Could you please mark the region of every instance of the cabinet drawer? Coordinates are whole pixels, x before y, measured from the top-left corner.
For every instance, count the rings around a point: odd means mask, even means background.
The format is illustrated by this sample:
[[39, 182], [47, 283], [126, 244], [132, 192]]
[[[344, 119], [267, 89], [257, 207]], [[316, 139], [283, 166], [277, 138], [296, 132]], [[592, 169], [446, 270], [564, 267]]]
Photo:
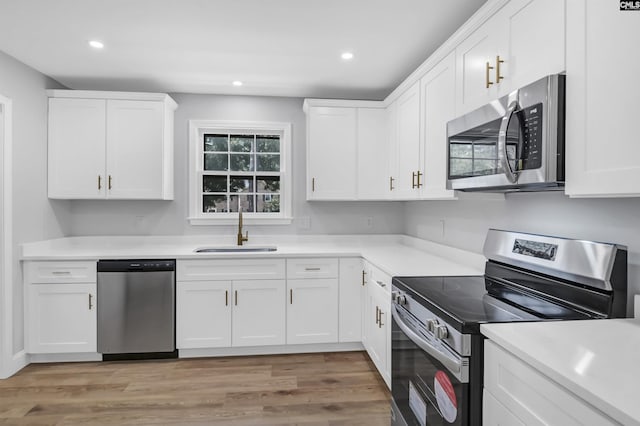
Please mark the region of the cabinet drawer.
[[339, 267], [337, 258], [311, 258], [307, 259], [287, 259], [287, 278], [290, 279], [313, 278], [337, 278]]
[[580, 398], [521, 360], [501, 348], [493, 342], [486, 340], [485, 345], [485, 359], [484, 382], [485, 391], [489, 392], [510, 412], [527, 425], [546, 425], [550, 424], [579, 426], [588, 424], [595, 425], [611, 425], [618, 424]]
[[44, 262], [25, 262], [25, 278], [27, 283], [95, 283], [97, 275], [97, 261], [68, 262], [60, 261]]
[[370, 278], [369, 282], [373, 285], [376, 285], [382, 288], [387, 292], [391, 292], [392, 281], [392, 277], [382, 271], [376, 267], [372, 265], [370, 271]]
[[177, 281], [193, 281], [224, 280], [285, 279], [285, 259], [231, 259], [227, 260], [219, 259], [211, 259], [209, 260], [185, 260], [177, 262]]

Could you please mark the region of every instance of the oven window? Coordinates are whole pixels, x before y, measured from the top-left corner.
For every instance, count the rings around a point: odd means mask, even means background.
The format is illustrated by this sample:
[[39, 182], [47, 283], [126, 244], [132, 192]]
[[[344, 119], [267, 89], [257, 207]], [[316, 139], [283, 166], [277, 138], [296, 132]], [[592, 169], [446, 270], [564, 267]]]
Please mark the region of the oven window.
[[401, 331], [394, 319], [392, 327], [392, 392], [394, 403], [393, 407], [395, 417], [402, 416], [407, 425], [443, 425], [466, 425], [468, 421], [469, 410], [468, 403], [469, 384], [461, 382], [446, 369], [440, 362], [423, 351]]

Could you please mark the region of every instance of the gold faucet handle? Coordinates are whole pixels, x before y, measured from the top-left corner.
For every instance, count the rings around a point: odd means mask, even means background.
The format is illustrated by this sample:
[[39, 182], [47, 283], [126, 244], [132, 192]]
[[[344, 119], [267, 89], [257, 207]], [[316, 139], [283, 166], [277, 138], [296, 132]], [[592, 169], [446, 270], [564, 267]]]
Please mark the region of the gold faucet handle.
[[245, 236], [241, 238], [243, 238], [243, 241], [248, 241], [248, 231], [245, 231]]

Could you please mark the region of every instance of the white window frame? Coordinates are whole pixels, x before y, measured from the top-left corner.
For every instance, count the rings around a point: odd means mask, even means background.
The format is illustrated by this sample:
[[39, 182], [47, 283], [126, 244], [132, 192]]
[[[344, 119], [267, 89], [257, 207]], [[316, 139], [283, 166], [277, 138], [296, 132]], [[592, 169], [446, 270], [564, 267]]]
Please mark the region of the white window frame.
[[189, 214], [188, 219], [191, 225], [230, 225], [238, 223], [238, 213], [217, 213], [213, 216], [202, 212], [202, 198], [200, 174], [203, 170], [202, 141], [205, 133], [230, 133], [275, 132], [282, 135], [280, 150], [280, 166], [281, 178], [280, 185], [281, 209], [280, 214], [243, 212], [243, 220], [245, 224], [262, 225], [286, 225], [292, 223], [292, 202], [293, 192], [292, 188], [291, 143], [291, 123], [279, 122], [235, 121], [201, 120], [189, 120]]

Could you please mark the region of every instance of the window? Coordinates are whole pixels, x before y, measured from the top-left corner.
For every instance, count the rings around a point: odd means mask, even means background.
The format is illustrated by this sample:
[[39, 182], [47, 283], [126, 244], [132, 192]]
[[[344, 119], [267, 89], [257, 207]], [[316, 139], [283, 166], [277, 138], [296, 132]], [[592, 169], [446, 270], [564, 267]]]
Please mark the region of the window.
[[191, 120], [190, 125], [190, 195], [190, 220], [192, 224], [228, 224], [237, 222], [237, 213], [241, 207], [246, 223], [263, 224], [285, 224], [291, 222], [290, 123], [266, 123], [199, 121]]

